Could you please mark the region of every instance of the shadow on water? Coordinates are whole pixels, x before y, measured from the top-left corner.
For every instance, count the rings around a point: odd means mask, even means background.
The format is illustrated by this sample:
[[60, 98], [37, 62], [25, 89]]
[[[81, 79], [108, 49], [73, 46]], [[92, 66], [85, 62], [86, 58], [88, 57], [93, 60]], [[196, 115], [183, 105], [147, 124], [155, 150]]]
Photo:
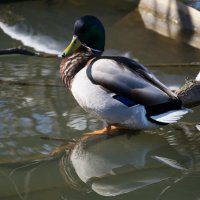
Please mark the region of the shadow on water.
[[[87, 137], [83, 136], [66, 155], [62, 158], [61, 167], [61, 171], [69, 185], [73, 186], [78, 190], [84, 187], [80, 184], [80, 180], [87, 185], [88, 188], [102, 196], [116, 196], [128, 193], [136, 192], [136, 196], [140, 199], [146, 198], [151, 199], [174, 199], [185, 199], [185, 193], [179, 191], [181, 186], [188, 191], [192, 191], [193, 195], [190, 200], [200, 195], [199, 189], [190, 186], [192, 181], [198, 182], [200, 158], [200, 136], [198, 131], [194, 129], [190, 130], [189, 126], [185, 125], [181, 125], [167, 130], [163, 130], [156, 132], [143, 132], [135, 134], [130, 134], [130, 132], [120, 130], [119, 134], [111, 136], [100, 135]], [[149, 197], [149, 188], [153, 191]]]

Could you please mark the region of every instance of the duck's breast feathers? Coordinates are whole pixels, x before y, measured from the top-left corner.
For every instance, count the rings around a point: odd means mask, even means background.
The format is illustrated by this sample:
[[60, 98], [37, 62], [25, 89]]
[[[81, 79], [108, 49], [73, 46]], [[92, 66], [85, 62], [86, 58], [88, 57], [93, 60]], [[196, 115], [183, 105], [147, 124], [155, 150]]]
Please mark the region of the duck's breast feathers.
[[150, 106], [164, 103], [170, 101], [170, 99], [176, 98], [174, 94], [170, 91], [151, 73], [142, 65], [133, 60], [123, 57], [101, 57], [96, 59], [88, 66], [87, 71], [87, 75], [91, 81], [95, 84], [101, 85], [103, 89], [108, 90], [109, 92], [118, 94], [133, 100], [134, 101], [145, 106]]

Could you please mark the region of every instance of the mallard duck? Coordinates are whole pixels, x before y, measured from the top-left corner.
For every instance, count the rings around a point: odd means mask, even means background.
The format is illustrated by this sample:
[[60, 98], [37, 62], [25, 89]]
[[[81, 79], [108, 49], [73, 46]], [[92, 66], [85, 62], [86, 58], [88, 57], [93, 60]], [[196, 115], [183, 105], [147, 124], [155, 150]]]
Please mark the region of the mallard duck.
[[132, 59], [120, 56], [102, 56], [105, 44], [105, 30], [100, 20], [93, 16], [84, 16], [75, 21], [73, 38], [71, 42], [63, 52], [60, 68], [61, 78], [68, 89], [70, 89], [74, 97], [81, 107], [106, 123], [106, 127], [103, 132], [107, 132], [111, 130], [112, 126], [140, 130], [154, 128], [176, 122], [184, 115], [188, 113], [188, 109], [182, 107], [181, 100], [152, 74], [146, 67]]

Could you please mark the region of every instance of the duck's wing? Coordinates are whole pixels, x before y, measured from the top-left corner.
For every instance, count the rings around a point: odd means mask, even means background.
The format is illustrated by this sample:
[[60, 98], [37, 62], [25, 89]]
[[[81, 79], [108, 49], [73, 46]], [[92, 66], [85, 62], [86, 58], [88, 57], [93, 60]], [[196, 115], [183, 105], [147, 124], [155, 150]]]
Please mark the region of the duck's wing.
[[101, 57], [96, 59], [88, 66], [87, 70], [87, 74], [91, 81], [95, 84], [101, 85], [103, 88], [109, 92], [118, 94], [131, 100], [139, 104], [146, 106], [153, 106], [169, 102], [172, 100], [176, 100], [178, 98], [163, 84], [146, 68], [142, 65], [135, 61], [124, 57]]

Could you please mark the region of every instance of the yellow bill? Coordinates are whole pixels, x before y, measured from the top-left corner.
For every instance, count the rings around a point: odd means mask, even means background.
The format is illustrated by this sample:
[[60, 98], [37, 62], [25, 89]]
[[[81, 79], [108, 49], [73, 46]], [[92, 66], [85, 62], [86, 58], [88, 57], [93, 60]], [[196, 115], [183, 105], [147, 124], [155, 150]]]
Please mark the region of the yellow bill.
[[73, 36], [71, 43], [67, 46], [68, 47], [64, 49], [62, 56], [64, 57], [69, 55], [75, 52], [81, 45], [81, 43], [79, 39], [75, 36]]

